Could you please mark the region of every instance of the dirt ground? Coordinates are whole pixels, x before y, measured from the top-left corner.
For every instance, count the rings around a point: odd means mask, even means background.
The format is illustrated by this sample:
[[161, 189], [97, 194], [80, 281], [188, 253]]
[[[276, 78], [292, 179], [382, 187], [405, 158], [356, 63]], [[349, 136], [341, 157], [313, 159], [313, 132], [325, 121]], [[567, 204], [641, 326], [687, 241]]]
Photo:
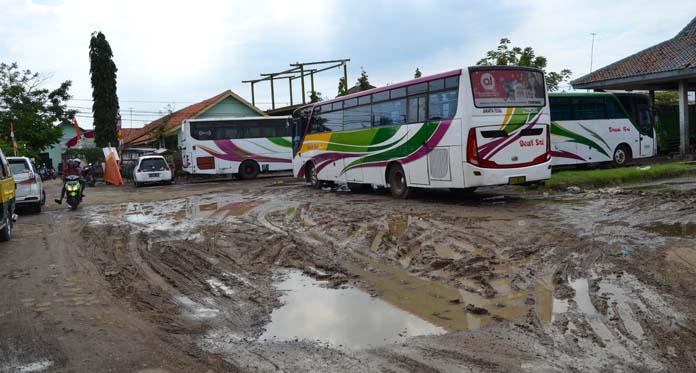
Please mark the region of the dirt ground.
[[[86, 202], [76, 212], [49, 202], [41, 214], [21, 213], [12, 242], [0, 244], [0, 372], [58, 371], [72, 372], [373, 371], [377, 372], [556, 371], [696, 371], [696, 177], [676, 179], [636, 187], [553, 193], [509, 187], [481, 189], [470, 195], [430, 190], [410, 200], [395, 200], [386, 192], [355, 193], [342, 190], [313, 190], [288, 176], [277, 176], [248, 181], [207, 182], [138, 188], [101, 185], [87, 190]], [[356, 298], [368, 297], [388, 308], [427, 324], [429, 332], [412, 334], [412, 329], [358, 348], [318, 338], [266, 335], [290, 298], [278, 284], [298, 276], [312, 280], [324, 291], [357, 291]], [[330, 308], [319, 299], [300, 299], [317, 326], [342, 316], [333, 313], [359, 314], [358, 303]], [[379, 317], [367, 310], [369, 318], [334, 334], [364, 332], [370, 337], [399, 316]], [[46, 183], [49, 200], [59, 191], [58, 181]], [[314, 322], [298, 327], [310, 336]]]

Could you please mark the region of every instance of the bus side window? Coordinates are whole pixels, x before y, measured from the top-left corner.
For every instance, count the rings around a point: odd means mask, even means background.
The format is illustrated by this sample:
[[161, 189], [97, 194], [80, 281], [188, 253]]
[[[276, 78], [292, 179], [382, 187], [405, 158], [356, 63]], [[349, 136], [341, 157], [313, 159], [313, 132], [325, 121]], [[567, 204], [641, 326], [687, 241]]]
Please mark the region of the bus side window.
[[353, 130], [357, 130], [371, 127], [371, 105], [364, 105], [344, 110], [344, 130], [348, 131]]
[[429, 94], [429, 103], [428, 114], [429, 120], [435, 120], [450, 119], [454, 117], [457, 107], [457, 91], [454, 90], [442, 92], [434, 93]]
[[571, 120], [573, 119], [571, 101], [569, 98], [563, 97], [549, 97], [551, 113], [551, 121], [558, 121]]
[[574, 120], [583, 120], [602, 119], [606, 117], [605, 109], [604, 100], [600, 98], [588, 97], [581, 97], [573, 100], [574, 112]]
[[426, 95], [420, 95], [418, 96], [412, 96], [408, 98], [408, 123], [417, 123], [424, 122], [426, 118]]
[[374, 126], [403, 124], [406, 122], [406, 99], [400, 99], [378, 103], [372, 105], [372, 115], [373, 119], [372, 124]]
[[626, 114], [625, 114], [616, 101], [615, 97], [606, 97], [605, 99], [607, 114], [607, 119], [622, 119], [627, 118]]

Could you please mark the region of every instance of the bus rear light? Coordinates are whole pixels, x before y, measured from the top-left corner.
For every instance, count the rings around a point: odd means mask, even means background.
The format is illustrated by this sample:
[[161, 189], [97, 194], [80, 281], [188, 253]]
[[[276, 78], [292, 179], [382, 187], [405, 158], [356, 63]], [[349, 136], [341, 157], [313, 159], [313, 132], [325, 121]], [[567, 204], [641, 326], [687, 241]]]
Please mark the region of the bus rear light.
[[546, 156], [545, 160], [547, 161], [551, 159], [551, 129], [549, 125], [547, 125], [546, 131], [547, 129], [546, 136]]
[[475, 171], [472, 173], [476, 176], [480, 176], [482, 175], [480, 171]]
[[468, 133], [467, 146], [467, 161], [472, 164], [478, 166], [479, 164], [477, 147], [476, 132], [475, 128], [471, 128]]

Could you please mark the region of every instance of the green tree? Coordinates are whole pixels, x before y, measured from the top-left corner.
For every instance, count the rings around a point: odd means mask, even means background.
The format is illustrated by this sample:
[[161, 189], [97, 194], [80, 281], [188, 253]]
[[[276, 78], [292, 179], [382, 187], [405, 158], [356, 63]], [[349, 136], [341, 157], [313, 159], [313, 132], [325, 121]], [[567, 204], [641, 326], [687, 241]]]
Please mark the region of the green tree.
[[94, 120], [95, 140], [97, 147], [105, 147], [109, 144], [115, 147], [118, 143], [117, 126], [117, 119], [119, 108], [116, 86], [116, 75], [117, 69], [112, 59], [113, 55], [111, 48], [103, 33], [99, 32], [94, 32], [91, 37], [89, 49], [91, 82], [93, 90], [93, 108], [92, 106]]
[[672, 106], [678, 106], [678, 93], [675, 91], [659, 91], [655, 93], [655, 105]]
[[364, 69], [361, 66], [361, 72], [360, 76], [357, 80], [357, 84], [355, 84], [359, 87], [359, 91], [364, 91], [373, 88], [369, 82], [368, 76]]
[[339, 78], [338, 91], [337, 97], [346, 95], [348, 90], [347, 85], [347, 83], [344, 77]]
[[544, 56], [536, 56], [532, 47], [527, 47], [523, 48], [510, 46], [511, 41], [507, 38], [502, 38], [496, 50], [491, 50], [486, 53], [486, 57], [478, 61], [476, 65], [503, 65], [522, 66], [538, 68], [544, 71], [547, 87], [549, 91], [554, 91], [558, 90], [561, 83], [569, 80], [572, 74], [571, 70], [567, 69], [563, 69], [559, 72], [546, 72], [547, 60]]
[[308, 94], [310, 99], [310, 103], [314, 103], [319, 102], [323, 100], [321, 92], [313, 91], [308, 91], [307, 94]]
[[420, 68], [416, 68], [414, 75], [415, 80], [416, 79], [422, 77], [422, 72], [418, 69]]
[[6, 155], [12, 154], [12, 144], [10, 138], [10, 122], [14, 123], [14, 131], [20, 155], [38, 158], [39, 153], [59, 141], [62, 135], [62, 130], [57, 124], [69, 123], [77, 111], [68, 109], [66, 103], [71, 97], [68, 92], [72, 81], [64, 81], [58, 88], [51, 90], [41, 87], [47, 78], [29, 70], [20, 70], [17, 63], [6, 64], [0, 62], [0, 146]]

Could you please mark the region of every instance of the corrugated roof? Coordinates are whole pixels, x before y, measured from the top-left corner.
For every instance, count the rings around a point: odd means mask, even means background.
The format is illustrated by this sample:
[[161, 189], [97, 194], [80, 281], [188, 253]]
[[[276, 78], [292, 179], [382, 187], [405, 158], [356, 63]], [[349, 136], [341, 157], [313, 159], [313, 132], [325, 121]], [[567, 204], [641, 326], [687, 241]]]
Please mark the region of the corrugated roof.
[[690, 68], [696, 68], [696, 16], [690, 23], [673, 38], [632, 55], [572, 81], [572, 86], [604, 81], [679, 70]]

